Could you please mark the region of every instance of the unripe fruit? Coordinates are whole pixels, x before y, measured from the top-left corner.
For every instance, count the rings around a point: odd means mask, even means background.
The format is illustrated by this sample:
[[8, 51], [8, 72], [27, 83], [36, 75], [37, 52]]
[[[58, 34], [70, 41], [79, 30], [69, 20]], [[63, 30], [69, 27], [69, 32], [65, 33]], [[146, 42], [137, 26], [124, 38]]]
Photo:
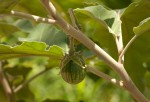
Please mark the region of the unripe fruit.
[[62, 77], [64, 80], [65, 81], [68, 83], [73, 84], [77, 84], [81, 82], [85, 77], [85, 64], [82, 56], [77, 52], [76, 52], [71, 55], [66, 54], [64, 58], [61, 63], [61, 68], [60, 73]]

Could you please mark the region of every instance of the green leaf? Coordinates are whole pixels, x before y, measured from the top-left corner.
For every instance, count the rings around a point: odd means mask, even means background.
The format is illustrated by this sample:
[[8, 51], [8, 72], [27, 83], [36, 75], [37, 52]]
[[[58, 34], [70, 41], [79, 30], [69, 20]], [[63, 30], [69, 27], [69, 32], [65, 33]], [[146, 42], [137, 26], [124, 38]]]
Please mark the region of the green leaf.
[[[145, 87], [143, 82], [144, 78], [144, 76], [147, 70], [144, 66], [143, 63], [146, 63], [150, 61], [149, 55], [150, 56], [149, 50], [149, 46], [150, 40], [149, 41], [150, 36], [147, 31], [148, 29], [146, 25], [147, 25], [149, 21], [146, 22], [140, 25], [139, 24], [141, 21], [149, 17], [150, 17], [150, 13], [149, 11], [150, 5], [150, 1], [148, 0], [141, 0], [143, 1], [133, 3], [125, 10], [121, 17], [122, 23], [122, 30], [124, 47], [135, 34], [140, 34], [142, 33], [131, 45], [128, 49], [125, 55], [125, 59], [124, 64], [126, 69], [130, 76], [137, 86], [142, 92], [144, 91], [144, 87]], [[139, 27], [135, 28], [134, 27], [138, 26]], [[134, 32], [133, 33], [133, 28], [134, 28]]]
[[16, 26], [21, 29], [21, 30], [25, 32], [30, 33], [30, 32], [33, 28], [33, 26], [32, 21], [31, 21], [24, 19], [19, 19], [15, 21], [14, 24]]
[[1, 0], [0, 3], [0, 13], [6, 13], [12, 9], [20, 0]]
[[86, 34], [94, 41], [96, 42], [109, 53], [112, 57], [116, 59], [117, 57], [117, 50], [115, 41], [113, 36], [116, 36], [118, 31], [117, 31], [120, 24], [116, 18], [117, 14], [115, 11], [108, 10], [103, 7], [100, 5], [96, 6], [93, 6], [87, 7], [80, 9], [75, 9], [75, 13], [78, 21], [81, 26], [81, 30]]
[[112, 33], [116, 35], [119, 33], [119, 30], [121, 22], [120, 21], [117, 14], [114, 10], [109, 10], [100, 5], [96, 5], [98, 6], [92, 6], [86, 7], [82, 9], [77, 9], [74, 11], [81, 12], [83, 14], [84, 14], [92, 18], [93, 19], [94, 19], [100, 23], [102, 26], [103, 24], [103, 28], [104, 26], [106, 30], [107, 28], [111, 34]]
[[149, 9], [150, 7], [150, 1], [148, 0], [143, 0], [139, 2], [135, 2], [130, 5], [127, 8], [124, 12], [121, 17], [122, 22], [122, 26], [123, 40], [125, 45], [127, 44], [130, 39], [134, 36], [133, 27], [134, 27], [138, 26], [141, 21], [149, 17], [150, 15]]
[[16, 24], [16, 26], [23, 30], [24, 31], [28, 33], [29, 33], [27, 37], [23, 38], [19, 38], [20, 41], [39, 41], [44, 42], [50, 46], [55, 45], [57, 45], [63, 48], [64, 49], [66, 49], [67, 43], [67, 37], [62, 30], [60, 30], [56, 27], [53, 25], [41, 23], [34, 26], [30, 24], [32, 23], [28, 21], [20, 20], [22, 21], [17, 21]]
[[134, 33], [138, 35], [146, 33], [146, 32], [149, 33], [150, 29], [150, 17], [147, 18], [142, 21], [141, 22], [139, 25], [139, 26], [133, 28]]
[[63, 57], [63, 50], [59, 47], [55, 45], [51, 46], [47, 51], [46, 49], [48, 45], [44, 44], [46, 43], [40, 42], [24, 42], [20, 45], [19, 45], [12, 47], [7, 45], [1, 44], [0, 45], [0, 60], [11, 58], [17, 57], [30, 56], [43, 56], [50, 57], [54, 58], [59, 59]]

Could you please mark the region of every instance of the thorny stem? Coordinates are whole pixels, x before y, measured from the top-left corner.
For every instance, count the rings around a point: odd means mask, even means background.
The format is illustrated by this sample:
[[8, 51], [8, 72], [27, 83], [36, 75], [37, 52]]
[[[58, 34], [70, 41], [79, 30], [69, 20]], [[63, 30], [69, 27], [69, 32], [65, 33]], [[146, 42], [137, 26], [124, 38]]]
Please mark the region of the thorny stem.
[[15, 102], [15, 99], [13, 94], [15, 93], [13, 91], [12, 93], [11, 87], [10, 87], [8, 82], [4, 74], [2, 67], [2, 62], [0, 60], [0, 80], [3, 86], [9, 101], [10, 102]]
[[49, 70], [51, 69], [49, 68], [50, 69], [46, 69], [36, 74], [29, 79], [27, 80], [23, 83], [14, 89], [14, 91], [15, 93], [22, 89], [23, 88], [27, 85], [29, 84], [27, 83], [29, 83], [36, 78], [43, 74]]
[[110, 66], [113, 70], [117, 72], [118, 74], [122, 79], [125, 86], [125, 87], [138, 102], [149, 102], [149, 101], [137, 88], [129, 76], [124, 67], [124, 66], [116, 61], [102, 49], [96, 44], [81, 32], [82, 31], [77, 30], [69, 24], [62, 18], [57, 14], [56, 10], [52, 4], [52, 3], [48, 1], [50, 0], [41, 0], [44, 6], [47, 10], [50, 15], [52, 15], [52, 16], [56, 21], [57, 19], [57, 25], [62, 28], [65, 32], [74, 38], [79, 41], [92, 51], [97, 55]]

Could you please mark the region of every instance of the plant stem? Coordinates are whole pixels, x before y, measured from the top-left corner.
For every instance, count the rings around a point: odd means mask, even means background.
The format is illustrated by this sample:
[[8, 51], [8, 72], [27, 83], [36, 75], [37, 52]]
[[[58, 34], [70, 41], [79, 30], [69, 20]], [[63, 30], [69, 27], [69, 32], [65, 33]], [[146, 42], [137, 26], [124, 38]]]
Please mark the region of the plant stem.
[[[122, 51], [123, 49], [123, 43], [122, 34], [121, 23], [120, 23], [118, 35], [118, 45], [117, 46], [119, 55]], [[120, 19], [120, 10], [118, 10], [117, 13], [117, 20], [121, 22]]]
[[95, 68], [89, 67], [89, 65], [86, 69], [90, 72], [108, 81], [120, 87], [125, 88], [123, 84], [123, 81], [122, 80], [118, 81], [117, 79], [113, 78], [106, 74], [100, 71]]
[[11, 102], [15, 102], [14, 94], [11, 89], [11, 87], [10, 87], [8, 82], [4, 74], [2, 67], [2, 62], [0, 60], [0, 80], [3, 86], [7, 97], [8, 97], [8, 101]]
[[138, 36], [139, 35], [135, 35], [127, 44], [123, 50], [122, 51], [119, 57], [118, 63], [119, 62], [121, 62], [122, 58], [131, 44], [133, 43]]
[[[118, 35], [117, 33], [117, 36], [115, 36], [115, 39], [118, 51], [118, 53], [119, 57], [123, 49], [123, 43], [122, 34], [121, 23], [120, 23]], [[117, 20], [121, 22], [120, 19], [120, 10], [118, 10], [117, 13]], [[124, 62], [124, 58], [122, 56], [122, 59], [118, 61], [119, 63], [123, 64]]]
[[[78, 29], [78, 27], [76, 23], [76, 20], [74, 16], [73, 9], [70, 8], [68, 11], [70, 16], [71, 21], [74, 28]], [[70, 53], [69, 51], [70, 54], [74, 53], [75, 50], [74, 45], [74, 38], [70, 36], [69, 35], [70, 43]]]
[[44, 6], [47, 10], [50, 15], [52, 15], [52, 16], [56, 21], [57, 19], [57, 25], [61, 28], [68, 34], [80, 42], [92, 51], [100, 58], [105, 62], [121, 77], [126, 88], [131, 94], [138, 102], [149, 102], [149, 101], [137, 88], [129, 76], [124, 67], [124, 66], [116, 61], [101, 48], [86, 36], [81, 32], [82, 31], [77, 30], [69, 24], [62, 18], [59, 16], [51, 2], [48, 1], [50, 0], [41, 0]]
[[[116, 85], [122, 87], [124, 87], [123, 82], [124, 81], [119, 81], [114, 78], [113, 78], [106, 74], [100, 71], [95, 68], [89, 67], [90, 66], [86, 67], [87, 70], [92, 73], [110, 82], [111, 82]], [[79, 30], [76, 19], [75, 18], [74, 13], [72, 8], [71, 8], [67, 11], [69, 11], [70, 16], [72, 23], [72, 24], [74, 27], [75, 28], [78, 30]], [[72, 36], [71, 38], [73, 39]]]
[[70, 36], [69, 37], [69, 54], [71, 55], [75, 52], [74, 43], [74, 38]]
[[21, 18], [25, 18], [29, 20], [31, 20], [36, 22], [40, 22], [47, 23], [54, 24], [57, 22], [54, 20], [49, 18], [45, 18], [34, 15], [24, 13], [16, 11], [11, 10], [13, 11], [9, 12], [11, 13], [6, 15], [10, 15], [15, 16]]
[[72, 23], [73, 27], [78, 30], [79, 30], [79, 29], [76, 18], [75, 17], [74, 12], [72, 8], [68, 8], [70, 9], [68, 10]]
[[[43, 22], [52, 24], [56, 24], [57, 25], [61, 28], [68, 34], [80, 42], [92, 51], [100, 58], [110, 66], [122, 79], [125, 87], [138, 102], [149, 102], [149, 101], [137, 88], [129, 76], [124, 67], [124, 66], [116, 61], [101, 48], [86, 36], [80, 31], [76, 29], [68, 23], [61, 17], [58, 14], [55, 8], [51, 2], [48, 1], [50, 0], [41, 0], [44, 6], [47, 10], [50, 15], [51, 15], [53, 19], [46, 19], [46, 22], [44, 17], [44, 19], [42, 18], [41, 20], [41, 16], [39, 19], [35, 18], [39, 16], [30, 15], [22, 13], [17, 13], [11, 12], [11, 15], [15, 16], [16, 14], [19, 17], [28, 19], [39, 22]], [[22, 15], [19, 15], [20, 14]]]

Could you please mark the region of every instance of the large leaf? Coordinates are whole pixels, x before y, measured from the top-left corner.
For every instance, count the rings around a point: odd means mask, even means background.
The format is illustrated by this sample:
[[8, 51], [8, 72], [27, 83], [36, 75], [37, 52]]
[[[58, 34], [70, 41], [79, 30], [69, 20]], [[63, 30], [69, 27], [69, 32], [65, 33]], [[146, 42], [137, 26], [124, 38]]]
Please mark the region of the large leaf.
[[96, 5], [98, 6], [94, 6], [86, 7], [82, 9], [76, 9], [76, 11], [80, 12], [92, 18], [93, 19], [97, 20], [102, 25], [112, 33], [116, 35], [119, 33], [120, 24], [121, 24], [120, 20], [119, 20], [117, 12], [113, 11], [114, 10], [109, 10], [100, 5]]
[[43, 56], [50, 57], [54, 58], [59, 59], [63, 57], [63, 52], [61, 48], [57, 46], [53, 45], [55, 46], [51, 46], [48, 50], [46, 50], [47, 46], [45, 43], [39, 42], [24, 42], [20, 45], [19, 45], [12, 47], [7, 45], [1, 44], [0, 45], [0, 60], [11, 58], [17, 57], [30, 56]]
[[20, 36], [19, 40], [22, 41], [37, 41], [44, 42], [50, 46], [53, 45], [57, 45], [61, 47], [66, 50], [67, 50], [67, 37], [62, 30], [60, 30], [56, 27], [53, 25], [41, 23], [38, 24], [33, 26], [30, 21], [24, 20], [19, 20], [17, 21], [16, 21], [15, 25], [25, 32], [29, 33], [28, 34], [28, 36], [24, 38], [23, 37], [21, 38]]
[[[150, 41], [149, 39], [150, 37], [148, 27], [149, 23], [148, 22], [150, 21], [148, 21], [144, 23], [139, 25], [140, 22], [144, 19], [149, 17], [150, 15], [149, 9], [150, 7], [150, 1], [148, 0], [142, 0], [142, 1], [134, 3], [133, 3], [126, 9], [122, 15], [121, 19], [122, 21], [122, 30], [124, 45], [126, 45], [131, 38], [135, 35], [134, 33], [135, 32], [137, 34], [141, 34], [133, 43], [129, 48], [125, 55], [125, 60], [124, 64], [127, 71], [135, 83], [142, 92], [144, 88], [144, 82], [143, 84], [144, 77], [145, 71], [146, 73], [146, 68], [144, 67], [144, 63], [147, 63], [149, 60], [150, 62], [149, 55], [150, 57], [149, 49], [149, 45]], [[133, 27], [135, 27], [137, 28], [134, 28], [134, 32], [133, 31]], [[135, 26], [139, 26], [137, 27]]]
[[103, 7], [99, 5], [97, 6], [92, 6], [81, 9], [75, 9], [75, 14], [76, 12], [77, 19], [81, 25], [81, 30], [87, 34], [90, 38], [96, 42], [110, 54], [111, 54], [112, 57], [117, 58], [117, 53], [115, 41], [113, 37], [114, 35], [115, 37], [118, 33], [118, 31], [120, 23], [117, 18], [117, 13], [114, 11], [108, 10]]

